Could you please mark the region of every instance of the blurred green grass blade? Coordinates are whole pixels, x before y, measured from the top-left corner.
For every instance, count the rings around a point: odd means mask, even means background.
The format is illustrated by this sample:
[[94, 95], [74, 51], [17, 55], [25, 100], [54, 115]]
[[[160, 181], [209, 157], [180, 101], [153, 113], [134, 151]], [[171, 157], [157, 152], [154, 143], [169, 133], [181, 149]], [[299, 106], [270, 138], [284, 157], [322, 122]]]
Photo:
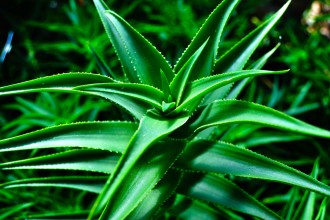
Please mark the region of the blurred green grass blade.
[[210, 74], [209, 69], [213, 67], [213, 62], [217, 54], [217, 50], [223, 30], [232, 12], [236, 7], [240, 0], [226, 0], [221, 2], [218, 6], [210, 15], [194, 38], [177, 63], [175, 67], [175, 71], [176, 73], [180, 71], [189, 59], [207, 40], [209, 38], [210, 43], [207, 49], [207, 53], [203, 54], [204, 59], [203, 62], [199, 63], [199, 67], [200, 73], [197, 74], [201, 75], [206, 74], [206, 76]]
[[207, 77], [194, 81], [187, 85], [183, 98], [181, 105], [177, 107], [175, 111], [180, 112], [185, 108], [189, 108], [189, 104], [190, 106], [192, 101], [193, 102], [203, 97], [213, 91], [223, 86], [227, 85], [231, 83], [248, 77], [255, 76], [271, 74], [282, 74], [288, 71], [277, 71], [255, 70], [245, 70], [237, 72], [230, 73], [226, 73]]
[[75, 189], [89, 192], [98, 193], [102, 190], [102, 188], [106, 181], [107, 177], [105, 176], [57, 176], [55, 177], [35, 178], [31, 178], [13, 181], [0, 184], [0, 188], [4, 188], [6, 189], [10, 188], [23, 187], [61, 187]]
[[327, 208], [329, 201], [329, 200], [330, 199], [327, 198], [323, 199], [316, 217], [315, 216], [315, 220], [325, 220], [326, 218], [326, 214]]
[[11, 169], [53, 169], [60, 170], [58, 169], [69, 170], [77, 170], [97, 172], [105, 173], [110, 174], [113, 170], [121, 155], [102, 150], [84, 149], [78, 149], [42, 156], [36, 157], [20, 160], [3, 163], [0, 164], [0, 169], [6, 170]]
[[128, 122], [83, 122], [85, 123], [80, 123], [50, 127], [11, 138], [0, 140], [0, 152], [22, 150], [46, 148], [69, 147], [81, 147], [99, 149], [107, 150], [117, 152], [117, 151], [122, 152], [129, 142], [130, 139], [137, 128], [137, 124]]
[[28, 215], [28, 219], [38, 219], [42, 220], [49, 219], [47, 220], [55, 219], [53, 220], [66, 219], [86, 219], [89, 211], [83, 210], [78, 210], [80, 211], [62, 212], [55, 213], [49, 212], [41, 214], [36, 214]]
[[[319, 136], [319, 137], [330, 138], [330, 131], [325, 130], [306, 123], [276, 110], [265, 106], [249, 102], [236, 100], [223, 100], [216, 102], [204, 109], [198, 118], [186, 129], [182, 129], [182, 132], [186, 131], [196, 133], [208, 127], [224, 124], [255, 124], [282, 130], [308, 135]], [[250, 111], [246, 111], [247, 108]]]
[[123, 69], [130, 81], [136, 83], [142, 83], [151, 85], [161, 89], [162, 85], [160, 74], [160, 70], [162, 70], [166, 76], [168, 81], [172, 81], [174, 74], [171, 68], [165, 59], [154, 46], [150, 43], [130, 25], [118, 15], [112, 11], [109, 11], [108, 8], [102, 0], [94, 0], [94, 3], [97, 9], [107, 33], [115, 49], [123, 67]]
[[273, 143], [282, 142], [280, 143], [302, 140], [309, 138], [304, 135], [290, 134], [291, 133], [278, 132], [268, 131], [270, 132], [264, 131], [260, 132], [254, 132], [244, 140], [236, 142], [235, 144], [241, 147], [244, 147], [249, 148], [266, 144]]
[[[32, 202], [28, 203], [27, 203], [15, 205], [10, 207], [6, 208], [1, 207], [0, 210], [0, 219], [10, 219], [7, 217], [9, 217], [16, 214], [16, 215], [20, 216], [19, 214], [21, 214], [25, 208], [26, 209], [31, 207], [35, 204]], [[16, 217], [18, 216], [14, 216]]]
[[[198, 220], [203, 219], [214, 220], [223, 219], [224, 216], [221, 215], [218, 210], [199, 200], [195, 199], [191, 199], [177, 193], [174, 203], [168, 211], [171, 215], [177, 219], [185, 219]], [[230, 216], [232, 220], [244, 220], [240, 218], [235, 218], [234, 216]]]
[[127, 96], [130, 98], [139, 100], [148, 104], [161, 110], [162, 108], [162, 101], [164, 100], [164, 96], [163, 92], [158, 89], [148, 85], [133, 83], [104, 83], [100, 84], [96, 84], [80, 86], [73, 88], [76, 90], [92, 93], [107, 98], [111, 99], [111, 94], [117, 94], [123, 96]]
[[178, 189], [178, 193], [194, 198], [224, 206], [231, 209], [254, 216], [258, 217], [262, 219], [282, 219], [278, 215], [266, 207], [261, 203], [233, 183], [223, 177], [209, 174], [201, 174], [187, 173], [184, 178]]
[[100, 70], [103, 76], [104, 75], [110, 77], [111, 77], [116, 80], [118, 80], [121, 78], [115, 74], [110, 68], [108, 64], [107, 66], [106, 64], [97, 53], [94, 48], [90, 44], [89, 46], [93, 56], [95, 59]]
[[287, 184], [302, 187], [325, 195], [330, 196], [330, 187], [303, 173], [278, 162], [261, 155], [248, 150], [237, 147], [229, 144], [200, 139], [191, 142], [175, 164], [175, 167], [191, 170], [207, 172], [216, 172], [224, 174], [230, 174], [238, 176], [268, 180]]
[[133, 219], [131, 220], [140, 219], [152, 219], [162, 204], [172, 195], [179, 184], [180, 179], [181, 177], [179, 173], [172, 170], [169, 170], [164, 176], [157, 184], [139, 204], [129, 215], [126, 219]]
[[[313, 220], [315, 207], [316, 203], [316, 195], [314, 192], [306, 191], [303, 196], [297, 209], [296, 209], [294, 217], [291, 219], [296, 220], [302, 219], [307, 220]], [[310, 176], [315, 179], [317, 179], [319, 172], [320, 167], [319, 166], [319, 158], [317, 158], [314, 163], [314, 166], [312, 172]]]
[[[112, 79], [108, 77], [95, 74], [85, 73], [68, 73], [64, 74], [60, 74], [41, 78], [11, 85], [2, 87], [0, 87], [0, 96], [11, 95], [23, 94], [35, 92], [41, 92], [45, 91], [50, 92], [58, 92], [75, 93], [87, 95], [91, 95], [100, 96], [114, 102], [126, 110], [131, 114], [139, 119], [145, 114], [148, 109], [150, 109], [150, 105], [137, 100], [131, 97], [113, 93], [108, 95], [104, 96], [95, 92], [85, 92], [81, 90], [75, 90], [76, 87], [79, 88], [79, 86], [85, 86], [89, 84], [108, 83], [115, 83]], [[161, 94], [158, 91], [157, 94]]]

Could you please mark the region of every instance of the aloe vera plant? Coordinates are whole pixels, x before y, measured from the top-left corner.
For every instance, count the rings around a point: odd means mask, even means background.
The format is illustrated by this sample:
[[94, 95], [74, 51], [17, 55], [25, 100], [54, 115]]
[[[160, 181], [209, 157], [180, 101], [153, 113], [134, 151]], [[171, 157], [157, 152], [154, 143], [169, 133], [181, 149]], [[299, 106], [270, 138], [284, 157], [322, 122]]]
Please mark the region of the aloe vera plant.
[[[68, 73], [40, 78], [0, 88], [0, 96], [15, 95], [41, 91], [72, 93], [103, 98], [118, 105], [133, 116], [133, 121], [101, 121], [74, 123], [54, 126], [6, 139], [0, 141], [0, 152], [54, 148], [65, 149], [60, 152], [5, 162], [0, 165], [2, 170], [31, 169], [55, 169], [94, 172], [92, 176], [81, 175], [26, 178], [2, 183], [0, 187], [5, 189], [17, 187], [65, 187], [94, 193], [98, 195], [90, 209], [69, 213], [49, 213], [30, 216], [34, 218], [59, 217], [113, 219], [146, 219], [164, 216], [174, 216], [180, 218], [188, 218], [192, 216], [203, 216], [209, 219], [228, 218], [239, 218], [235, 211], [264, 219], [282, 219], [279, 215], [229, 180], [224, 174], [272, 181], [300, 187], [330, 197], [330, 187], [312, 177], [278, 162], [251, 151], [221, 141], [221, 134], [229, 131], [230, 126], [238, 124], [250, 124], [278, 129], [299, 134], [330, 138], [330, 132], [311, 125], [268, 107], [250, 102], [231, 99], [237, 95], [252, 77], [271, 74], [281, 74], [288, 71], [273, 71], [261, 70], [262, 66], [274, 51], [267, 53], [250, 66], [246, 67], [251, 56], [267, 34], [280, 18], [289, 5], [290, 0], [276, 13], [227, 51], [218, 51], [222, 33], [231, 14], [240, 0], [224, 0], [210, 15], [174, 67], [173, 69], [161, 54], [151, 44], [120, 16], [107, 8], [103, 0], [93, 0], [106, 31], [122, 65], [124, 75], [112, 74], [105, 76], [89, 73]], [[105, 69], [110, 69], [100, 60]], [[19, 208], [27, 206], [23, 203]]]

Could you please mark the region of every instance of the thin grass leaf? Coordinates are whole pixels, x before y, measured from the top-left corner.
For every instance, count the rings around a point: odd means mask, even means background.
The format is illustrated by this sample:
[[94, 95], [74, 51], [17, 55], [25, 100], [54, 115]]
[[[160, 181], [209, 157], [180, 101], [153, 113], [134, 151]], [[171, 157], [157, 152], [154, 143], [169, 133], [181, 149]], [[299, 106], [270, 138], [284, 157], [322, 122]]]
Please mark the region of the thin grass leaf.
[[4, 188], [6, 189], [10, 188], [25, 187], [61, 187], [75, 189], [95, 193], [100, 193], [105, 182], [106, 182], [107, 176], [60, 176], [56, 177], [36, 178], [32, 178], [26, 179], [13, 181], [0, 184], [0, 188]]
[[97, 53], [94, 48], [90, 45], [89, 46], [93, 56], [95, 59], [100, 70], [102, 74], [102, 75], [106, 76], [111, 77], [114, 79], [118, 80], [121, 78], [115, 74], [110, 68], [109, 66], [105, 64], [105, 63]]
[[249, 102], [236, 100], [222, 100], [214, 103], [203, 110], [199, 117], [186, 128], [180, 129], [181, 132], [187, 131], [190, 133], [196, 133], [208, 127], [224, 124], [255, 124], [287, 131], [308, 135], [319, 136], [319, 137], [330, 138], [330, 131], [325, 130], [306, 123], [273, 109], [257, 104]]
[[72, 150], [54, 154], [42, 156], [20, 160], [8, 162], [0, 164], [0, 169], [6, 170], [11, 169], [52, 169], [75, 170], [79, 170], [97, 172], [105, 173], [110, 174], [119, 160], [120, 156], [119, 154], [113, 153], [106, 151], [102, 150], [84, 149], [79, 149], [77, 150]]
[[89, 210], [80, 210], [80, 211], [62, 212], [54, 213], [50, 212], [41, 214], [36, 214], [28, 215], [28, 219], [39, 219], [41, 220], [50, 219], [48, 220], [52, 219], [56, 220], [61, 219], [86, 219], [88, 215]]
[[[307, 220], [312, 220], [314, 216], [314, 212], [316, 201], [316, 195], [314, 192], [306, 191], [304, 194], [303, 198], [302, 198], [293, 218], [291, 219], [296, 220], [302, 219]], [[320, 167], [319, 166], [319, 158], [317, 158], [314, 163], [314, 166], [312, 172], [310, 176], [314, 178], [315, 179], [317, 179], [319, 172]]]
[[18, 213], [18, 215], [25, 209], [29, 208], [35, 204], [36, 203], [31, 202], [29, 203], [27, 203], [15, 205], [7, 208], [1, 208], [0, 211], [0, 219], [8, 219], [8, 217], [9, 217], [16, 214], [17, 215]]
[[179, 188], [178, 189], [178, 193], [205, 201], [221, 205], [234, 210], [254, 216], [264, 219], [281, 219], [279, 216], [259, 202], [240, 188], [231, 182], [224, 178], [219, 176], [207, 174], [196, 174], [188, 173], [184, 178]]
[[0, 152], [22, 150], [46, 148], [69, 147], [81, 147], [99, 149], [107, 150], [117, 152], [122, 152], [129, 142], [129, 141], [137, 128], [137, 124], [128, 122], [83, 122], [85, 123], [80, 123], [50, 127], [11, 138], [0, 140]]
[[244, 177], [261, 179], [278, 182], [301, 187], [307, 189], [329, 196], [330, 196], [330, 187], [303, 173], [278, 162], [261, 155], [248, 150], [240, 148], [230, 144], [199, 139], [200, 140], [195, 140], [188, 144], [187, 147], [176, 163], [174, 167], [190, 170], [208, 172], [216, 172], [224, 174], [230, 174]]
[[329, 200], [330, 199], [327, 198], [323, 199], [323, 200], [320, 206], [319, 211], [316, 217], [315, 216], [315, 220], [325, 220], [327, 207], [329, 202]]

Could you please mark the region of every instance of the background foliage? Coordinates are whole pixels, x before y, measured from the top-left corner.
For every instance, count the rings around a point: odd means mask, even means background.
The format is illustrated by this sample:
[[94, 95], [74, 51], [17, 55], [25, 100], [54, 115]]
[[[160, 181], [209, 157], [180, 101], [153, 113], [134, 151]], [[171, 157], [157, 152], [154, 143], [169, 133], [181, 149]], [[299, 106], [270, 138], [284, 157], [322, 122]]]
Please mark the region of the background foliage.
[[[91, 1], [84, 0], [76, 1], [32, 1], [14, 0], [9, 3], [0, 2], [1, 25], [0, 46], [11, 45], [12, 49], [7, 54], [2, 50], [0, 68], [0, 86], [57, 73], [73, 71], [107, 73], [98, 64], [98, 59], [93, 51], [103, 55], [100, 59], [110, 61], [109, 65], [114, 72], [119, 72], [120, 66], [100, 23], [99, 18]], [[313, 1], [297, 1], [293, 2], [285, 16], [264, 42], [263, 48], [257, 54], [261, 54], [270, 49], [278, 42], [282, 44], [265, 68], [277, 70], [290, 68], [291, 72], [285, 76], [265, 76], [254, 79], [239, 98], [256, 102], [281, 110], [322, 128], [330, 130], [330, 101], [329, 38], [321, 34], [319, 24], [312, 24], [316, 28], [312, 28], [306, 22]], [[108, 5], [122, 16], [153, 43], [161, 51], [167, 51], [164, 55], [172, 65], [179, 57], [207, 16], [214, 9], [218, 2], [214, 1], [191, 1], [173, 0], [166, 4], [161, 0], [107, 1]], [[22, 96], [17, 98], [7, 97], [1, 100], [0, 113], [1, 139], [39, 128], [57, 124], [93, 120], [132, 120], [130, 116], [123, 113], [106, 101], [74, 95], [42, 93]], [[250, 146], [256, 151], [285, 163], [307, 173], [311, 173], [314, 165], [319, 168], [314, 173], [321, 181], [330, 184], [329, 173], [329, 141], [317, 138], [279, 135], [277, 139], [256, 132], [251, 135], [245, 126], [236, 128], [235, 136], [226, 136], [222, 139], [243, 146]], [[52, 210], [84, 210], [92, 204], [88, 202], [95, 199], [93, 194], [66, 189], [42, 188], [33, 192], [17, 190], [5, 191], [0, 189], [0, 216], [4, 219], [11, 215], [24, 216], [24, 211], [41, 212], [52, 206]], [[322, 200], [317, 197], [315, 206], [306, 205], [308, 200], [304, 192], [288, 186], [265, 182], [258, 184], [236, 177], [232, 179], [240, 186], [270, 207], [276, 209], [288, 209], [288, 215], [304, 215], [303, 211], [294, 213], [293, 207], [311, 207], [310, 212], [318, 213]], [[282, 5], [284, 1], [272, 1], [242, 1], [230, 21], [230, 29], [224, 34], [225, 42], [221, 47], [228, 48], [250, 30]], [[42, 171], [16, 170], [0, 172], [0, 182], [33, 176], [43, 175]], [[1, 153], [0, 162], [10, 161], [23, 156], [17, 154]], [[18, 152], [29, 156], [42, 154], [39, 149], [32, 152]], [[13, 36], [11, 44], [5, 44], [12, 32]], [[14, 207], [12, 213], [1, 207]], [[39, 201], [34, 205], [36, 193]], [[330, 17], [321, 15], [324, 21]]]

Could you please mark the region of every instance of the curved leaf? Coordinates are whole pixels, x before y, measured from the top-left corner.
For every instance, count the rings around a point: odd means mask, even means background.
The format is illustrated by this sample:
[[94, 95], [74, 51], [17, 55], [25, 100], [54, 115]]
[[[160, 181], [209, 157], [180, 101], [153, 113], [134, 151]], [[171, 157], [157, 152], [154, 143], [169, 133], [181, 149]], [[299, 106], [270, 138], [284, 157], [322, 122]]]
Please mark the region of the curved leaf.
[[136, 130], [137, 128], [137, 124], [128, 122], [83, 122], [85, 123], [80, 123], [65, 125], [61, 125], [47, 128], [11, 138], [0, 140], [0, 152], [44, 148], [69, 147], [82, 147], [107, 150], [117, 152], [122, 152], [129, 142], [130, 139]]
[[48, 91], [49, 92], [57, 92], [74, 93], [88, 95], [94, 95], [103, 97], [108, 99], [116, 103], [125, 109], [138, 119], [142, 118], [142, 117], [151, 106], [145, 103], [128, 96], [124, 96], [117, 94], [109, 94], [105, 97], [100, 94], [95, 93], [91, 92], [85, 92], [73, 89], [77, 87], [90, 84], [107, 83], [113, 83], [114, 81], [108, 77], [95, 74], [85, 73], [67, 73], [65, 74], [60, 74], [41, 78], [11, 85], [3, 87], [0, 87], [0, 96], [7, 95], [25, 94], [27, 93]]
[[82, 86], [75, 87], [74, 90], [82, 91], [94, 94], [112, 100], [111, 94], [117, 94], [125, 97], [125, 96], [145, 102], [150, 105], [159, 109], [162, 109], [162, 101], [164, 100], [164, 96], [163, 92], [151, 86], [141, 84], [123, 83], [109, 83], [105, 84], [94, 84]]
[[187, 173], [184, 178], [178, 189], [178, 193], [205, 201], [218, 204], [237, 211], [258, 217], [264, 219], [281, 219], [279, 216], [259, 202], [240, 188], [228, 180], [222, 177], [214, 175], [206, 174], [207, 175], [201, 174]]
[[[291, 1], [289, 0], [280, 10], [250, 33], [236, 44], [228, 51], [217, 60], [214, 67], [214, 73], [221, 73], [238, 71], [243, 69], [246, 63], [254, 52], [258, 46], [284, 13], [289, 5]], [[228, 93], [232, 85], [228, 85], [218, 89], [208, 95], [204, 101], [204, 104], [210, 103], [216, 100], [221, 99], [218, 94], [224, 94]]]
[[94, 176], [89, 176], [85, 177], [79, 176], [61, 176], [57, 177], [37, 178], [33, 178], [13, 181], [2, 184], [0, 184], [0, 188], [4, 188], [27, 187], [62, 187], [76, 189], [95, 193], [99, 193], [103, 186], [106, 181], [107, 177], [101, 176], [102, 177]]
[[223, 124], [245, 124], [243, 123], [256, 124], [302, 134], [330, 138], [330, 131], [325, 130], [311, 125], [278, 111], [261, 105], [249, 102], [236, 100], [223, 100], [215, 102], [204, 109], [198, 118], [187, 128], [179, 129], [183, 132], [187, 130], [190, 133], [196, 133], [208, 127]]
[[303, 173], [271, 159], [243, 148], [239, 148], [233, 145], [220, 142], [215, 142], [201, 139], [192, 141], [187, 147], [176, 163], [174, 167], [185, 169], [220, 173], [251, 178], [255, 178], [279, 182], [287, 184], [302, 187], [326, 195], [330, 196], [330, 187]]
[[168, 81], [171, 81], [174, 76], [174, 74], [171, 68], [165, 59], [154, 46], [153, 46], [140, 34], [131, 26], [117, 14], [112, 11], [109, 11], [107, 7], [102, 0], [94, 0], [97, 9], [107, 33], [116, 51], [122, 65], [124, 71], [131, 82], [147, 84], [162, 89], [162, 84], [160, 74], [160, 70], [162, 70], [166, 76]]
[[152, 219], [159, 208], [174, 192], [179, 184], [180, 178], [181, 177], [179, 173], [172, 170], [169, 170], [165, 175], [149, 193], [137, 207], [131, 212], [127, 218], [128, 219], [133, 219], [131, 220], [140, 219]]
[[97, 172], [101, 172], [110, 174], [113, 170], [115, 166], [119, 159], [120, 155], [106, 151], [102, 150], [84, 149], [79, 149], [43, 156], [37, 157], [14, 161], [4, 163], [0, 164], [0, 169], [53, 169], [76, 170], [80, 170]]
[[63, 74], [53, 75], [27, 81], [7, 86], [0, 87], [0, 96], [7, 95], [25, 94], [26, 93], [48, 91], [59, 91], [66, 92], [77, 86], [89, 84], [100, 83], [109, 83], [114, 81], [111, 78], [104, 76], [96, 74], [86, 73], [65, 73]]
[[223, 86], [242, 79], [249, 77], [261, 75], [274, 74], [282, 74], [288, 71], [276, 71], [254, 70], [245, 70], [237, 72], [230, 73], [226, 73], [212, 76], [200, 79], [192, 82], [188, 84], [185, 90], [184, 95], [182, 99], [182, 103], [177, 107], [174, 112], [181, 112], [183, 109], [188, 108], [191, 103], [201, 98], [211, 92]]
[[242, 70], [246, 63], [263, 39], [268, 33], [271, 29], [278, 21], [284, 13], [288, 7], [291, 1], [289, 0], [286, 4], [271, 17], [236, 44], [227, 52], [217, 60], [213, 71], [221, 73], [237, 71]]
[[188, 47], [179, 60], [175, 67], [175, 72], [179, 72], [188, 61], [199, 48], [206, 42], [208, 38], [211, 43], [208, 46], [205, 54], [203, 54], [204, 60], [199, 63], [198, 70], [199, 70], [197, 74], [207, 74], [206, 76], [210, 74], [210, 70], [213, 66], [213, 62], [217, 54], [217, 51], [221, 36], [226, 23], [232, 12], [238, 4], [240, 0], [226, 0], [221, 2], [218, 6], [210, 15], [205, 22]]
[[[164, 155], [169, 154], [173, 157], [168, 156], [163, 162], [157, 165], [155, 175], [158, 177], [149, 178], [145, 179], [143, 184], [135, 184], [135, 180], [139, 182], [148, 175], [142, 172], [142, 166], [141, 170], [142, 173], [133, 175], [132, 172], [138, 161], [148, 149], [153, 150], [158, 146], [153, 144], [165, 137], [188, 120], [188, 116], [184, 115], [176, 118], [165, 118], [162, 116], [150, 111], [146, 115], [141, 121], [138, 129], [130, 141], [121, 158], [113, 174], [108, 181], [94, 205], [93, 209], [90, 215], [90, 219], [102, 209], [107, 201], [108, 203], [104, 211], [103, 211], [101, 219], [109, 219], [111, 215], [115, 219], [123, 218], [128, 215], [132, 208], [134, 208], [143, 197], [147, 191], [148, 187], [153, 187], [164, 174], [182, 149], [178, 146], [173, 151], [163, 152]], [[161, 154], [157, 158], [162, 159]], [[135, 188], [134, 191], [128, 190]]]

